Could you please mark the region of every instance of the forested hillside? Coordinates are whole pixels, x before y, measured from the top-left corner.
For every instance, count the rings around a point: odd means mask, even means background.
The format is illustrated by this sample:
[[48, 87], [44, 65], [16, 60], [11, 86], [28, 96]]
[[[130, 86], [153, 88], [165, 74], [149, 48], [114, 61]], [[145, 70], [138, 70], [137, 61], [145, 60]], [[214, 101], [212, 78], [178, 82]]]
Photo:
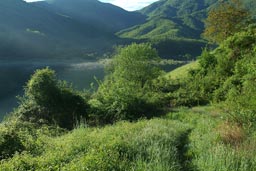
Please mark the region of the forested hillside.
[[[145, 39], [152, 42], [157, 48], [159, 52], [160, 56], [167, 58], [175, 58], [182, 59], [181, 55], [182, 56], [186, 56], [188, 54], [194, 58], [200, 54], [202, 48], [208, 43], [201, 40], [203, 39], [202, 34], [205, 27], [205, 23], [204, 22], [207, 16], [208, 10], [215, 7], [218, 0], [184, 0], [180, 1], [174, 0], [160, 0], [138, 11], [148, 17], [146, 22], [123, 30], [117, 33], [118, 36], [125, 38]], [[246, 6], [248, 10], [255, 14], [254, 6], [256, 5], [256, 2], [249, 0], [247, 1], [243, 1], [242, 5]], [[178, 44], [182, 44], [182, 51], [179, 51]], [[174, 53], [178, 49], [180, 57]], [[170, 48], [161, 48], [167, 46]], [[169, 57], [171, 53], [173, 56]], [[183, 58], [184, 61], [187, 58]]]
[[[191, 1], [185, 0], [181, 1], [169, 0], [162, 0], [154, 3], [147, 7], [146, 7], [139, 11], [143, 14], [148, 16], [148, 23], [138, 26], [136, 26], [128, 30], [122, 31], [125, 33], [120, 33], [121, 35], [142, 38], [161, 38], [161, 35], [165, 38], [194, 38], [199, 39], [203, 29], [204, 29], [204, 25], [203, 21], [206, 17], [207, 9], [217, 1], [215, 0], [195, 0]], [[155, 30], [161, 30], [160, 34], [152, 34], [157, 31]], [[159, 25], [158, 22], [163, 22], [163, 24]]]
[[[111, 50], [115, 44], [122, 44], [121, 40], [114, 35], [115, 31], [144, 21], [144, 16], [140, 14], [126, 11], [113, 5], [102, 3], [98, 1], [80, 1], [78, 0], [72, 1], [72, 5], [68, 4], [70, 1], [61, 0], [52, 2], [48, 4], [45, 2], [27, 3], [21, 0], [2, 0], [0, 3], [0, 9], [1, 13], [0, 17], [1, 21], [0, 28], [1, 32], [0, 55], [1, 59], [42, 58], [93, 58], [97, 57]], [[87, 11], [87, 13], [83, 13], [82, 11]]]
[[119, 7], [107, 3], [103, 3], [99, 1], [95, 0], [72, 0], [74, 1], [66, 0], [47, 0], [45, 1], [32, 3], [32, 5], [43, 8], [64, 16], [72, 18], [78, 21], [87, 25], [91, 25], [100, 28], [105, 27], [101, 31], [111, 32], [113, 33], [122, 29], [138, 24], [140, 24], [145, 21], [146, 17], [142, 14], [137, 12], [129, 12]]
[[[158, 1], [139, 11], [133, 12], [129, 12], [108, 3], [103, 3], [96, 0], [77, 0], [71, 1], [65, 0], [43, 1], [41, 2], [27, 3], [21, 0], [2, 0], [0, 5], [1, 11], [0, 19], [2, 21], [0, 25], [1, 33], [0, 53], [1, 59], [40, 58], [69, 58], [95, 59], [113, 50], [113, 46], [118, 45], [124, 45], [133, 42], [146, 42], [150, 41], [158, 49], [160, 57], [185, 60], [184, 56], [190, 56], [194, 58], [200, 54], [202, 48], [208, 42], [201, 40], [201, 35], [204, 28], [204, 22], [207, 12], [216, 2], [216, 0], [206, 1], [184, 1], [164, 0]], [[247, 8], [252, 10], [256, 3], [250, 0], [244, 2]]]
[[132, 171], [136, 170], [143, 171], [256, 171], [256, 165], [256, 22], [253, 13], [248, 12], [247, 8], [241, 5], [242, 1], [238, 0], [218, 1], [207, 13], [205, 29], [202, 31], [205, 39], [217, 46], [205, 47], [197, 60], [168, 73], [164, 72], [159, 66], [162, 61], [153, 45], [149, 43], [135, 43], [122, 47], [117, 47], [110, 60], [106, 62], [105, 67], [106, 74], [103, 80], [97, 80], [97, 86], [91, 85], [91, 89], [80, 91], [75, 89], [73, 85], [65, 81], [59, 79], [56, 72], [48, 67], [36, 70], [24, 86], [24, 96], [18, 97], [19, 105], [0, 124], [0, 167], [3, 171], [44, 170], [73, 170], [84, 171], [88, 170], [111, 171]]
[[[154, 39], [159, 39], [168, 38], [166, 39], [175, 38], [184, 38], [199, 39], [204, 29], [204, 21], [207, 16], [208, 10], [212, 8], [216, 5], [217, 0], [184, 0], [180, 1], [172, 0], [160, 0], [140, 10], [139, 12], [149, 17], [147, 22], [119, 32], [119, 35], [123, 37], [128, 37]], [[254, 13], [255, 13], [254, 8], [253, 8], [256, 4], [253, 0], [249, 0], [243, 2], [246, 7]]]

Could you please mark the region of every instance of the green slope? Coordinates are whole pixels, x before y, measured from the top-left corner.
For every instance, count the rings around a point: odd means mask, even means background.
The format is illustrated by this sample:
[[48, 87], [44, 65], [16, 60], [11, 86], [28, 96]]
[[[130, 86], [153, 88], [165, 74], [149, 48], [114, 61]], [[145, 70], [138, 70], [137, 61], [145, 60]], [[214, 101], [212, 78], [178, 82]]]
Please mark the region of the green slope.
[[[154, 30], [162, 29], [162, 34], [164, 34], [170, 38], [177, 37], [196, 38], [200, 38], [200, 34], [204, 27], [203, 20], [206, 16], [207, 11], [208, 7], [214, 4], [217, 0], [184, 0], [180, 1], [174, 0], [160, 0], [140, 10], [141, 13], [148, 16], [148, 22], [145, 24], [149, 27], [154, 28]], [[137, 37], [155, 38], [155, 36], [151, 37], [146, 34], [141, 30], [147, 28], [142, 26], [139, 26], [119, 32], [118, 36], [124, 37], [128, 37], [133, 32], [139, 32], [136, 30], [140, 29], [140, 33]], [[168, 30], [171, 28], [171, 30], [176, 30], [175, 34], [174, 34]], [[161, 23], [162, 25], [157, 24], [159, 21], [164, 20], [166, 21]]]
[[193, 34], [189, 28], [183, 27], [174, 22], [173, 21], [166, 18], [156, 18], [150, 20], [143, 24], [134, 26], [134, 27], [123, 30], [117, 33], [117, 35], [123, 38], [127, 38], [144, 39], [164, 39], [182, 37], [188, 37]]
[[[207, 16], [208, 10], [216, 4], [217, 0], [160, 0], [146, 7], [139, 11], [139, 12], [149, 17], [146, 23], [129, 28], [118, 32], [118, 34], [120, 37], [139, 38], [146, 38], [153, 39], [161, 37], [163, 35], [170, 38], [177, 37], [181, 38], [182, 37], [190, 38], [199, 39], [201, 34], [204, 29], [204, 21]], [[256, 1], [251, 0], [243, 1], [245, 6], [255, 15]], [[160, 36], [157, 35], [161, 29]], [[151, 34], [147, 34], [150, 32]]]
[[46, 0], [46, 2], [33, 2], [34, 5], [57, 13], [66, 16], [70, 17], [82, 23], [89, 25], [93, 25], [105, 30], [107, 30], [111, 32], [115, 32], [128, 27], [138, 24], [140, 24], [145, 21], [146, 17], [142, 14], [137, 12], [128, 12], [121, 8], [108, 3], [103, 3], [97, 0]]
[[191, 62], [176, 69], [166, 74], [165, 77], [171, 80], [172, 79], [180, 79], [184, 78], [188, 76], [189, 71], [196, 69], [200, 66], [199, 65], [198, 61], [194, 61], [192, 62]]
[[[171, 58], [175, 59], [182, 60], [182, 56], [189, 54], [194, 58], [201, 53], [202, 48], [205, 47], [205, 43], [201, 39], [201, 35], [204, 29], [204, 20], [206, 19], [208, 10], [216, 4], [217, 0], [160, 0], [146, 7], [139, 11], [139, 12], [148, 17], [146, 22], [117, 32], [117, 36], [124, 38], [128, 38], [148, 40], [152, 42], [159, 51], [161, 56], [165, 58]], [[243, 2], [248, 9], [255, 13], [254, 7], [256, 6], [256, 1], [248, 0]]]
[[[158, 170], [165, 171], [179, 171], [182, 167], [180, 160], [182, 154], [181, 151], [185, 142], [183, 140], [189, 132], [189, 127], [179, 122], [160, 119], [156, 119], [148, 121], [142, 121], [135, 123], [124, 122], [98, 129], [96, 128], [78, 128], [71, 132], [59, 137], [52, 137], [38, 133], [43, 130], [39, 130], [37, 135], [33, 136], [32, 132], [25, 133], [26, 127], [19, 133], [24, 136], [23, 142], [28, 146], [27, 151], [16, 155], [12, 158], [8, 160], [0, 160], [0, 170], [57, 170], [68, 171], [75, 170], [79, 171], [88, 170], [109, 171], [113, 170], [120, 171], [128, 170], [154, 171]], [[0, 134], [0, 141], [4, 131], [3, 127]]]

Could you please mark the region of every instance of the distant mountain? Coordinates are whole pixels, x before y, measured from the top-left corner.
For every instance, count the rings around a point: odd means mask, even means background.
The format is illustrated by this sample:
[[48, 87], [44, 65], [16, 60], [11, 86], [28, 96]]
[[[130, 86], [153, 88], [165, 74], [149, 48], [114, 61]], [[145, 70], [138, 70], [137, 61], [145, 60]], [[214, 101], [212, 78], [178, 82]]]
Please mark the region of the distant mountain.
[[[113, 45], [122, 43], [121, 39], [114, 35], [114, 33], [117, 29], [121, 29], [142, 22], [145, 17], [141, 14], [129, 12], [113, 5], [102, 3], [96, 0], [59, 0], [48, 2], [27, 3], [22, 0], [1, 0], [0, 3], [0, 59], [21, 58], [73, 58], [77, 57], [84, 58], [90, 58], [103, 53], [111, 49]], [[109, 25], [106, 24], [109, 19]], [[88, 11], [86, 13], [82, 11]]]
[[94, 25], [109, 31], [114, 32], [118, 31], [125, 28], [136, 25], [136, 24], [140, 24], [146, 20], [146, 16], [138, 12], [128, 12], [121, 8], [108, 3], [103, 3], [97, 0], [47, 0], [44, 2], [35, 2], [33, 3], [35, 6], [44, 8], [57, 13], [57, 14], [72, 18], [82, 23], [87, 24]]
[[[201, 41], [201, 35], [204, 29], [204, 21], [207, 16], [208, 10], [216, 4], [218, 0], [160, 0], [144, 8], [138, 12], [148, 17], [146, 22], [117, 32], [117, 35], [122, 38], [128, 38], [141, 39], [153, 42], [158, 49], [161, 55], [169, 58], [168, 55], [169, 54], [177, 56], [177, 52], [179, 52], [179, 55], [187, 56], [189, 54], [195, 57], [201, 53], [201, 50], [205, 45], [206, 42]], [[246, 7], [252, 11], [252, 13], [256, 14], [255, 8], [256, 8], [256, 0], [245, 0], [244, 3]], [[177, 51], [177, 47], [183, 44], [183, 52], [180, 47]]]
[[[27, 3], [22, 0], [0, 0], [0, 59], [49, 58], [85, 58], [87, 59], [99, 57], [105, 53], [111, 51], [113, 46], [127, 44], [133, 41], [138, 42], [152, 42], [159, 52], [162, 57], [180, 59], [180, 56], [195, 56], [199, 55], [206, 42], [200, 40], [200, 35], [204, 29], [204, 25], [203, 21], [206, 17], [207, 12], [210, 7], [215, 4], [217, 0], [160, 0], [136, 12], [129, 12], [119, 7], [107, 3], [103, 3], [97, 0], [49, 0], [31, 3]], [[244, 0], [245, 4], [256, 14], [254, 8], [256, 4], [255, 0]]]
[[[117, 34], [122, 37], [130, 37], [155, 39], [168, 38], [191, 38], [196, 39], [200, 38], [200, 35], [204, 27], [203, 21], [206, 17], [207, 13], [207, 9], [218, 0], [160, 0], [140, 10], [141, 13], [148, 16], [148, 20], [146, 23], [129, 28], [121, 31]], [[158, 32], [160, 34], [154, 34]]]

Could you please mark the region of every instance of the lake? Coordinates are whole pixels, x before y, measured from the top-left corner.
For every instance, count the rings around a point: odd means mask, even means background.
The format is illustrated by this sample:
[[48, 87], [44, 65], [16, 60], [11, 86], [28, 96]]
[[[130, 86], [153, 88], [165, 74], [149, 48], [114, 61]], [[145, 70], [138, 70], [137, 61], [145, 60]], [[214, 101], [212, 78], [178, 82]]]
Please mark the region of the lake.
[[[23, 95], [23, 88], [24, 86], [36, 69], [46, 68], [47, 66], [55, 70], [57, 75], [59, 79], [68, 81], [68, 82], [73, 84], [73, 87], [79, 90], [88, 89], [90, 88], [90, 84], [93, 83], [96, 85], [95, 77], [100, 80], [102, 80], [104, 76], [104, 65], [96, 61], [77, 61], [61, 60], [61, 62], [56, 60], [46, 61], [42, 60], [32, 61], [12, 61], [0, 60], [0, 78], [1, 82], [0, 87], [0, 122], [6, 114], [12, 111], [14, 107], [18, 106], [16, 95]], [[161, 66], [165, 71], [169, 71], [175, 68], [181, 64], [177, 65], [167, 65]]]
[[17, 61], [13, 62], [3, 61], [0, 60], [0, 78], [1, 82], [0, 87], [0, 122], [3, 118], [5, 114], [12, 111], [14, 107], [18, 106], [16, 95], [23, 95], [23, 88], [24, 86], [36, 69], [46, 68], [47, 66], [55, 70], [57, 75], [59, 79], [68, 81], [73, 84], [74, 88], [81, 90], [90, 88], [91, 82], [96, 84], [95, 77], [101, 80], [104, 76], [104, 69], [103, 65], [98, 62], [94, 61], [64, 61], [60, 62], [56, 61]]

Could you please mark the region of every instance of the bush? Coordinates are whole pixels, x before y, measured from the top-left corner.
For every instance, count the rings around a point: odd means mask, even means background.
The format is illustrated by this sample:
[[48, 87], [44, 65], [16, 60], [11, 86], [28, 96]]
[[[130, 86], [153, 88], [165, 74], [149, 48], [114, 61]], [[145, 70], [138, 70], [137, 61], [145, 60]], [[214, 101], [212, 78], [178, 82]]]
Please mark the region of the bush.
[[[245, 30], [235, 34], [220, 44], [219, 47], [212, 51], [204, 50], [202, 54], [199, 58], [199, 69], [191, 70], [189, 75], [185, 78], [179, 81], [179, 86], [175, 85], [178, 89], [174, 90], [171, 96], [171, 100], [176, 104], [189, 106], [200, 105], [212, 102], [227, 102], [230, 111], [236, 111], [238, 114], [248, 110], [255, 112], [255, 105], [256, 101], [255, 97], [256, 89], [255, 91], [256, 84], [255, 80], [256, 76], [255, 66], [256, 62], [256, 31], [255, 26], [250, 26]], [[173, 83], [173, 80], [169, 81]]]
[[15, 130], [11, 128], [5, 128], [0, 130], [0, 160], [3, 159], [11, 157], [17, 152], [17, 153], [23, 151], [25, 148], [21, 141], [20, 137], [19, 136]]
[[25, 120], [36, 122], [40, 124], [44, 123], [51, 124], [56, 124], [63, 128], [72, 129], [75, 125], [78, 122], [82, 119], [88, 119], [87, 112], [89, 107], [85, 99], [76, 91], [69, 85], [65, 82], [57, 80], [55, 72], [48, 68], [44, 68], [46, 69], [37, 70], [34, 75], [30, 79], [25, 87], [25, 97], [21, 98], [20, 105], [16, 111], [16, 115], [20, 115]]
[[159, 60], [155, 49], [154, 49], [148, 44], [133, 44], [119, 50], [116, 56], [115, 55], [109, 69], [109, 74], [105, 78], [104, 82], [99, 83], [99, 87], [93, 98], [90, 102], [93, 109], [92, 111], [94, 119], [99, 123], [112, 123], [119, 120], [134, 120], [139, 118], [144, 117], [148, 118], [153, 116], [161, 107], [161, 97], [158, 93], [158, 91], [154, 90], [152, 83], [153, 79], [157, 78], [161, 73], [159, 69], [153, 65], [153, 61]]

